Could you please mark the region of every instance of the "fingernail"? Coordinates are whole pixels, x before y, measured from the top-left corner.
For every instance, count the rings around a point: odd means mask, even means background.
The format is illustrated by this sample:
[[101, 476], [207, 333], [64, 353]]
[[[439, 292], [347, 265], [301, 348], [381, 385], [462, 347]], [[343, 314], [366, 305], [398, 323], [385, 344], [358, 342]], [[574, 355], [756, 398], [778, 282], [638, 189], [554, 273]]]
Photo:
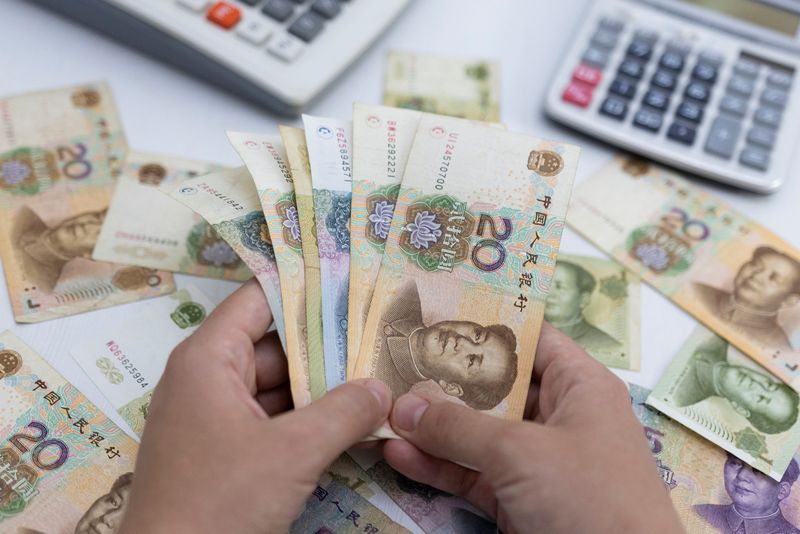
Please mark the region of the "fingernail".
[[391, 403], [391, 393], [386, 385], [382, 381], [375, 379], [366, 379], [362, 381], [362, 385], [368, 389], [376, 398], [379, 402], [382, 409], [382, 413], [386, 414], [389, 411]]
[[392, 419], [392, 425], [400, 429], [409, 432], [415, 430], [420, 420], [430, 404], [427, 400], [413, 394], [405, 394], [396, 401], [395, 404]]

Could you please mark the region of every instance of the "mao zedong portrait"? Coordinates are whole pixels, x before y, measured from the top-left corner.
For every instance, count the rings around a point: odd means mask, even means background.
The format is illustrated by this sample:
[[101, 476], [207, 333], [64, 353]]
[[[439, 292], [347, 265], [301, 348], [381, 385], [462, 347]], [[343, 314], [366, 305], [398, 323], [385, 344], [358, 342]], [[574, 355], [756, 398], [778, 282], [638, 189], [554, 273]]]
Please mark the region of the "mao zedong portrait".
[[114, 534], [119, 528], [128, 505], [134, 474], [129, 472], [122, 475], [115, 481], [109, 491], [94, 502], [79, 520], [75, 530], [75, 534]]
[[588, 351], [617, 351], [622, 349], [622, 344], [586, 320], [584, 311], [590, 302], [596, 286], [596, 281], [593, 275], [581, 266], [565, 260], [559, 260], [556, 265], [551, 291], [548, 296], [544, 315], [545, 319], [555, 327], [570, 337]]
[[694, 506], [694, 512], [720, 532], [726, 534], [800, 534], [800, 530], [786, 520], [780, 507], [780, 503], [789, 496], [800, 471], [795, 460], [791, 461], [780, 483], [754, 469], [729, 453], [724, 466], [724, 487], [732, 502], [728, 504], [700, 504]]
[[786, 335], [777, 321], [779, 311], [783, 308], [788, 308], [800, 303], [800, 262], [791, 257], [768, 246], [761, 246], [754, 251], [751, 258], [740, 267], [733, 281], [734, 288], [731, 293], [700, 283], [694, 283], [695, 294], [712, 315], [739, 331], [754, 341], [768, 347], [786, 350], [793, 350]]
[[15, 217], [11, 240], [17, 245], [18, 254], [25, 277], [44, 291], [51, 291], [55, 289], [66, 266], [71, 262], [90, 261], [92, 251], [99, 235], [102, 224], [106, 214], [105, 210], [83, 213], [64, 220], [52, 227], [48, 226], [35, 212], [27, 207], [23, 207]]
[[673, 393], [675, 404], [681, 407], [689, 406], [712, 396], [724, 397], [737, 413], [743, 416], [758, 430], [767, 434], [777, 434], [788, 430], [797, 423], [799, 396], [792, 388], [768, 375], [743, 366], [729, 363], [727, 359], [728, 344], [717, 336], [713, 336], [698, 346], [688, 363], [685, 374]]
[[420, 299], [416, 283], [410, 282], [401, 288], [397, 296], [386, 307], [381, 318], [377, 341], [380, 345], [380, 356], [377, 362], [374, 375], [389, 386], [395, 398], [409, 391], [415, 383], [431, 380], [435, 381], [445, 393], [459, 399], [475, 409], [488, 410], [498, 405], [510, 392], [517, 375], [516, 336], [508, 326], [497, 324], [486, 326], [468, 321], [443, 321], [428, 325], [423, 324]]

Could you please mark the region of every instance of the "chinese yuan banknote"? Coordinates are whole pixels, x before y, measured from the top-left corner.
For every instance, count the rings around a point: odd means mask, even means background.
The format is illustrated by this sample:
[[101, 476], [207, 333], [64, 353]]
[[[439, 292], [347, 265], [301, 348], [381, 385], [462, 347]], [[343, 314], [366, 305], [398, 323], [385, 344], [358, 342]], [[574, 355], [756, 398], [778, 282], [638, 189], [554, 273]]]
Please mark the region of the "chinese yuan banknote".
[[479, 121], [500, 122], [499, 100], [500, 96], [500, 69], [497, 63], [485, 60], [448, 57], [441, 57], [398, 52], [391, 52], [387, 55], [383, 104], [385, 105], [465, 118]]
[[702, 326], [698, 327], [679, 351], [647, 400], [648, 404], [721, 447], [750, 465], [779, 481], [800, 445], [800, 425], [798, 421], [798, 394], [790, 387], [719, 337]]
[[800, 524], [800, 485], [797, 481], [799, 472], [797, 455], [791, 460], [780, 482], [754, 469], [741, 460], [645, 405], [645, 401], [650, 391], [630, 384], [632, 406], [643, 427], [658, 469], [687, 532], [694, 534], [796, 532]]
[[175, 290], [172, 274], [152, 269], [92, 261], [91, 254], [106, 215], [113, 188], [125, 157], [126, 144], [111, 92], [105, 84], [100, 83], [26, 94], [0, 99], [0, 247], [14, 318], [19, 322], [37, 322], [169, 293]]
[[202, 276], [243, 281], [253, 276], [235, 252], [200, 216], [184, 205], [158, 191], [159, 186], [222, 170], [222, 166], [168, 156], [129, 151], [92, 256], [96, 260], [124, 263]]
[[11, 332], [0, 333], [0, 466], [0, 532], [27, 533], [86, 534], [100, 532], [117, 532], [129, 501], [135, 461], [138, 445], [33, 350]]
[[350, 220], [352, 181], [352, 124], [348, 121], [303, 115], [312, 181], [316, 235], [320, 266], [323, 343], [326, 382], [327, 388], [331, 389], [346, 381], [347, 355], [349, 261], [350, 249]]
[[285, 350], [285, 333], [278, 272], [271, 240], [256, 189], [249, 173], [245, 167], [241, 167], [211, 174], [175, 184], [165, 184], [160, 190], [187, 206], [204, 218], [241, 258], [258, 280], [267, 298], [281, 342]]
[[737, 212], [715, 197], [696, 188], [679, 175], [648, 162], [618, 157], [579, 187], [570, 208], [569, 225], [714, 331], [797, 390], [800, 385], [800, 253], [777, 235]]
[[103, 328], [87, 334], [80, 345], [70, 351], [71, 355], [134, 431], [141, 436], [147, 417], [152, 393], [164, 370], [170, 353], [180, 342], [193, 333], [215, 306], [199, 289], [190, 285], [167, 296], [154, 299], [122, 323], [110, 328]]
[[[397, 202], [353, 377], [376, 377], [387, 383], [396, 397], [415, 388], [432, 386], [435, 394], [508, 419], [520, 419], [524, 407], [547, 294], [550, 287], [579, 152], [577, 147], [495, 129], [467, 120], [423, 114], [411, 151]], [[377, 436], [395, 437], [386, 426]]]
[[306, 333], [308, 356], [310, 369], [322, 365], [324, 370], [321, 286], [320, 260], [317, 244], [311, 172], [304, 129], [280, 126], [279, 130], [283, 142], [293, 181], [296, 207], [301, 231], [301, 245], [303, 256], [305, 279]]
[[319, 358], [309, 359], [306, 334], [305, 280], [301, 233], [293, 184], [293, 179], [286, 160], [286, 153], [280, 137], [275, 134], [260, 134], [228, 132], [229, 139], [250, 172], [261, 200], [261, 204], [271, 238], [279, 275], [287, 342], [287, 355], [292, 395], [296, 407], [303, 406], [324, 395], [326, 390], [323, 360]]
[[417, 111], [386, 107], [355, 104], [353, 110], [353, 141], [358, 150], [354, 150], [352, 191], [349, 299], [347, 377], [352, 376], [386, 240], [388, 236], [395, 205], [405, 167], [421, 114]]
[[558, 258], [552, 284], [544, 313], [545, 320], [580, 344], [588, 353], [606, 366], [639, 371], [641, 354], [640, 331], [640, 281], [617, 262], [592, 257], [572, 255], [561, 253]]

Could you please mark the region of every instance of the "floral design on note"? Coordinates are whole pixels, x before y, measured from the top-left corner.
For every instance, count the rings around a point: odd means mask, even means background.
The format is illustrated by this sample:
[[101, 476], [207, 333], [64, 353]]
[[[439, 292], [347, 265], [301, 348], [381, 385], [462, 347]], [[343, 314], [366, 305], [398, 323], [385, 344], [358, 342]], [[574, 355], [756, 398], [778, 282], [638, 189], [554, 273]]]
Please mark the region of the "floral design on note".
[[436, 217], [428, 211], [424, 211], [416, 214], [414, 221], [408, 224], [405, 228], [409, 233], [409, 240], [412, 246], [418, 249], [428, 249], [432, 245], [436, 243], [438, 239], [442, 235], [441, 224], [436, 222]]

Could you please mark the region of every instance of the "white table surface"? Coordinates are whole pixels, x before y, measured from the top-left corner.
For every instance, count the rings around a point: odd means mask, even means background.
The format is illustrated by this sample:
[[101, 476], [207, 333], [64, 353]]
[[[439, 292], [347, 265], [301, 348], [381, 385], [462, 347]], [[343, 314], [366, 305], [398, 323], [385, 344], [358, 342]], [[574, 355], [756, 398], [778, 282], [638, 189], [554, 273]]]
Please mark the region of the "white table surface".
[[[228, 129], [244, 131], [274, 131], [280, 119], [257, 107], [92, 32], [20, 0], [3, 0], [0, 39], [0, 96], [97, 80], [108, 80], [114, 92], [130, 147], [233, 165], [241, 164], [223, 133]], [[389, 31], [308, 111], [313, 114], [350, 117], [352, 101], [381, 102], [385, 53], [391, 49], [440, 54], [492, 58], [501, 63], [502, 79], [501, 115], [510, 129], [579, 144], [583, 150], [578, 172], [578, 184], [613, 155], [614, 149], [547, 120], [543, 113], [543, 102], [552, 76], [588, 1], [582, 0], [491, 0], [417, 0]], [[145, 302], [134, 303], [32, 325], [14, 323], [5, 283], [0, 283], [0, 331], [8, 329], [20, 336], [119, 423], [125, 425], [68, 353], [86, 334], [119, 324], [126, 315], [136, 312]], [[677, 349], [696, 324], [693, 319], [649, 287], [642, 288], [642, 367], [640, 372], [617, 371], [621, 378], [652, 388]], [[772, 196], [761, 196], [734, 190], [696, 179], [698, 185], [716, 194], [800, 249], [800, 176], [790, 176], [782, 189]], [[178, 286], [192, 282], [212, 297], [220, 298], [237, 288], [235, 283], [176, 275]], [[602, 256], [601, 252], [567, 228], [561, 245], [564, 252]]]

